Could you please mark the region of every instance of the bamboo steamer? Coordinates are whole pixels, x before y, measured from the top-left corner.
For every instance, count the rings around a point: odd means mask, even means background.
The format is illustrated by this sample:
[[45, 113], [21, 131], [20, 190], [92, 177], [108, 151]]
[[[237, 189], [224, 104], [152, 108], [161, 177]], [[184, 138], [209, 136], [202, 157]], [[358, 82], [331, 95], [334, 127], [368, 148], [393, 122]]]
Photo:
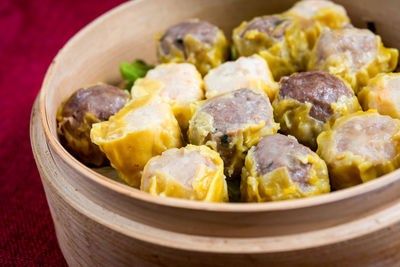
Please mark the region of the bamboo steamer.
[[[294, 1], [278, 0], [263, 1], [251, 0], [228, 0], [224, 1], [202, 0], [137, 0], [122, 5], [105, 14], [86, 27], [68, 42], [55, 58], [48, 70], [39, 96], [33, 108], [31, 122], [31, 143], [55, 226], [58, 240], [63, 253], [70, 266], [237, 266], [278, 265], [322, 266], [339, 265], [344, 266], [393, 265], [400, 262], [400, 170], [365, 184], [348, 189], [313, 198], [260, 204], [225, 204], [203, 203], [170, 198], [155, 197], [103, 176], [81, 164], [65, 151], [58, 141], [56, 133], [56, 112], [62, 100], [83, 85], [102, 81], [113, 84], [120, 82], [119, 63], [139, 58], [155, 63], [155, 46], [154, 35], [168, 26], [188, 18], [197, 17], [219, 25], [229, 37], [231, 29], [244, 20], [259, 15], [280, 12], [290, 7]], [[375, 0], [343, 1], [337, 1], [345, 6], [355, 25], [363, 27], [369, 22], [374, 22], [377, 30], [387, 45], [400, 48], [400, 19], [398, 15], [400, 3], [396, 0], [379, 3]]]

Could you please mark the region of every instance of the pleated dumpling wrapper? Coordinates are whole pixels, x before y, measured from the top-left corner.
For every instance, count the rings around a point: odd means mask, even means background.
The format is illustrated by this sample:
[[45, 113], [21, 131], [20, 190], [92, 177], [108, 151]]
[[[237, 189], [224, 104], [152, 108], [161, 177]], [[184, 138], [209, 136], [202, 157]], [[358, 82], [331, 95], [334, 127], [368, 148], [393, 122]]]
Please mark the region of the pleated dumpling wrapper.
[[368, 85], [361, 90], [358, 95], [359, 100], [364, 110], [372, 109], [376, 109], [380, 114], [384, 115], [388, 115], [396, 119], [400, 119], [400, 73], [389, 73], [387, 74], [383, 73], [378, 75], [369, 81]]
[[114, 115], [125, 105], [129, 98], [128, 92], [117, 87], [105, 84], [100, 84], [83, 88], [78, 90], [62, 103], [57, 113], [57, 130], [62, 144], [67, 150], [84, 164], [97, 167], [108, 164], [110, 164], [104, 153], [100, 150], [98, 146], [91, 141], [90, 136], [90, 132], [93, 124], [99, 122], [108, 120], [110, 116]]
[[170, 149], [164, 152], [159, 156], [153, 157], [146, 165], [143, 172], [140, 189], [154, 195], [156, 195], [211, 202], [228, 202], [227, 186], [223, 172], [223, 162], [218, 153], [205, 146], [199, 146], [190, 145], [179, 149]]
[[342, 6], [326, 0], [304, 0], [298, 2], [290, 9], [283, 14], [296, 18], [299, 22], [300, 28], [305, 32], [310, 49], [313, 48], [319, 35], [323, 29], [327, 27], [331, 29], [340, 29], [350, 24], [350, 20], [347, 15], [346, 10]]
[[349, 187], [375, 179], [396, 169], [400, 166], [400, 120], [394, 119], [388, 116], [378, 114], [375, 110], [370, 110], [366, 112], [360, 111], [340, 118], [336, 121], [332, 128], [321, 133], [317, 138], [318, 148], [317, 152], [326, 163], [328, 167], [332, 187], [336, 189], [340, 189]]
[[244, 88], [222, 94], [210, 99], [198, 103], [196, 110], [189, 124], [188, 138], [191, 144], [200, 145], [206, 145], [218, 152], [221, 156], [224, 162], [225, 174], [230, 180], [239, 176], [243, 165], [245, 154], [249, 148], [257, 143], [260, 137], [277, 132], [279, 125], [274, 122], [272, 108], [267, 95], [259, 90]]
[[351, 86], [355, 93], [358, 93], [360, 89], [368, 83], [368, 81], [379, 73], [392, 71], [396, 68], [398, 60], [398, 50], [393, 48], [385, 48], [382, 42], [380, 36], [376, 35], [370, 31], [365, 29], [359, 29], [352, 27], [346, 27], [346, 28], [323, 32], [319, 37], [315, 46], [312, 52], [308, 67], [309, 70], [317, 69], [327, 71], [332, 74], [340, 77], [347, 81]]
[[114, 116], [107, 121], [100, 123], [94, 124], [91, 131], [91, 140], [100, 147], [110, 161], [112, 166], [117, 170], [120, 177], [128, 184], [138, 188], [140, 184], [141, 172], [148, 160], [168, 149], [182, 146], [181, 132], [178, 124], [169, 105], [156, 96], [148, 95], [134, 99], [130, 102]]
[[157, 37], [157, 53], [160, 63], [169, 63], [173, 62], [178, 63], [187, 62], [195, 65], [201, 74], [204, 75], [211, 69], [226, 61], [229, 55], [229, 47], [228, 42], [223, 32], [216, 26], [208, 22], [195, 19], [190, 19], [177, 24], [170, 27], [164, 32]]
[[246, 157], [245, 164], [242, 173], [241, 190], [242, 200], [249, 202], [261, 202], [282, 200], [308, 197], [322, 194], [330, 192], [330, 186], [327, 167], [324, 161], [315, 153], [307, 147], [300, 144], [293, 137], [289, 137], [279, 134], [265, 136], [261, 138], [258, 144], [250, 149]]
[[131, 93], [133, 98], [142, 96], [144, 94], [155, 94], [161, 97], [163, 101], [169, 104], [179, 124], [183, 131], [187, 130], [189, 121], [191, 117], [190, 104], [193, 102], [202, 100], [204, 97], [203, 81], [200, 74], [192, 64], [186, 63], [171, 63], [167, 64], [162, 64], [157, 66], [146, 74], [145, 78], [137, 80], [132, 88]]
[[287, 17], [280, 15], [272, 15], [268, 16], [257, 17], [248, 22], [246, 21], [242, 22], [241, 25], [234, 29], [232, 38], [235, 50], [239, 56], [250, 56], [254, 54], [258, 54], [266, 60], [275, 80], [279, 80], [282, 76], [305, 69], [310, 53], [304, 32], [300, 30], [299, 24], [297, 20], [291, 17]]
[[309, 71], [292, 74], [291, 76], [281, 78], [278, 95], [273, 103], [275, 120], [280, 123], [282, 132], [286, 134], [295, 136], [299, 142], [315, 150], [317, 146], [316, 139], [327, 123], [332, 123], [341, 116], [355, 112], [361, 109], [357, 99], [349, 85], [339, 78], [324, 71]]
[[226, 62], [211, 70], [204, 78], [206, 93], [206, 98], [211, 98], [217, 95], [238, 89], [252, 87], [258, 90], [262, 91], [268, 95], [271, 101], [274, 99], [278, 86], [274, 79], [266, 61], [257, 55], [246, 57], [241, 57], [235, 61]]

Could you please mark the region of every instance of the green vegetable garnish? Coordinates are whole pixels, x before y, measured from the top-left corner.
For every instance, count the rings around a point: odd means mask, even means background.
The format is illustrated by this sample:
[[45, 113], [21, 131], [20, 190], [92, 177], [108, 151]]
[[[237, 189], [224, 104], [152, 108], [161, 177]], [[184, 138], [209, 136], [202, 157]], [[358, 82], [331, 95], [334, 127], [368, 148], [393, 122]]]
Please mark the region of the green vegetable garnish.
[[281, 24], [287, 20], [288, 19], [283, 19], [276, 21], [274, 24], [275, 27], [279, 26]]
[[148, 71], [154, 68], [154, 66], [153, 65], [149, 65], [142, 60], [135, 60], [130, 64], [126, 62], [122, 62], [120, 65], [120, 71], [123, 78], [128, 81], [126, 85], [126, 88], [129, 92], [133, 85], [136, 80], [145, 76]]
[[222, 146], [229, 147], [229, 143], [228, 136], [229, 135], [225, 134], [221, 137], [220, 141], [221, 139], [221, 142]]
[[182, 39], [176, 39], [176, 43], [181, 44], [179, 45], [183, 45], [184, 44], [184, 40]]
[[237, 52], [234, 46], [232, 44], [231, 47], [231, 60], [236, 60], [237, 58]]
[[132, 87], [134, 83], [135, 82], [129, 81], [127, 81], [125, 85], [125, 89], [129, 91], [130, 92]]

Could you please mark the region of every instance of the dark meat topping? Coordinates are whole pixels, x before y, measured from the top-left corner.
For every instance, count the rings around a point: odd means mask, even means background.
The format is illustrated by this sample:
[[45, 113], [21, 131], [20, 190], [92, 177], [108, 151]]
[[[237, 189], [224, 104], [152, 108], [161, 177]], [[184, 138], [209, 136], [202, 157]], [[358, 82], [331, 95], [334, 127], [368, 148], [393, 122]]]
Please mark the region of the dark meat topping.
[[262, 175], [263, 175], [281, 167], [286, 167], [292, 181], [300, 184], [303, 186], [307, 186], [310, 173], [310, 169], [311, 165], [309, 163], [305, 164], [298, 159], [298, 155], [305, 155], [313, 153], [309, 148], [300, 144], [296, 141], [286, 136], [279, 134], [272, 135], [267, 135], [261, 139], [255, 148], [254, 153], [256, 162], [257, 172]]
[[170, 45], [173, 44], [177, 48], [183, 52], [185, 52], [185, 46], [184, 41], [186, 36], [190, 34], [202, 42], [212, 46], [215, 40], [218, 31], [217, 27], [205, 21], [192, 20], [188, 20], [175, 25], [167, 29], [160, 41], [162, 50], [166, 54], [170, 54]]
[[[235, 132], [244, 124], [253, 123], [257, 123], [261, 121], [266, 121], [267, 126], [271, 124], [272, 114], [272, 109], [267, 96], [260, 92], [256, 92], [252, 90], [244, 88], [245, 89], [239, 89], [213, 98], [202, 108], [202, 111], [211, 115], [214, 120], [214, 128], [218, 129], [218, 132], [229, 135], [230, 133]], [[225, 97], [228, 94], [232, 95], [229, 97]]]
[[291, 98], [303, 103], [310, 102], [312, 105], [310, 112], [310, 116], [317, 120], [324, 122], [332, 116], [333, 112], [330, 104], [337, 102], [340, 96], [344, 96], [351, 97], [353, 94], [351, 90], [338, 78], [326, 72], [317, 70], [305, 72], [297, 73], [290, 76], [281, 78], [280, 83], [279, 96], [282, 98]]
[[241, 34], [242, 39], [244, 37], [247, 31], [253, 30], [257, 30], [261, 32], [274, 39], [279, 40], [283, 38], [285, 34], [286, 28], [290, 25], [291, 21], [289, 19], [272, 16], [265, 16], [257, 18], [250, 23], [246, 27]]
[[108, 120], [108, 118], [118, 112], [125, 104], [129, 94], [125, 90], [109, 85], [96, 85], [91, 87], [80, 89], [72, 95], [64, 105], [62, 115], [64, 117], [72, 117], [79, 123], [83, 123], [85, 115], [89, 113], [91, 114], [100, 121]]

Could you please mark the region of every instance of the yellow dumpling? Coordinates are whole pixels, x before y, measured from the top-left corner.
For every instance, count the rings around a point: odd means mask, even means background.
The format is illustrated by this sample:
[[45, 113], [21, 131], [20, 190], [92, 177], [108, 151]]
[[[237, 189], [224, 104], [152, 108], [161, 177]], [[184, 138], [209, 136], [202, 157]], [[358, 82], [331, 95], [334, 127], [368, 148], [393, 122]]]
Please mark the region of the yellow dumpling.
[[351, 27], [323, 32], [319, 37], [315, 46], [312, 52], [308, 67], [309, 70], [317, 69], [327, 71], [332, 74], [340, 77], [347, 81], [351, 86], [356, 94], [368, 81], [379, 73], [392, 71], [396, 68], [398, 60], [398, 49], [384, 47], [380, 37], [365, 29], [359, 29]]
[[327, 123], [332, 123], [341, 116], [355, 112], [361, 109], [357, 99], [352, 90], [347, 84], [337, 77], [326, 72], [318, 71], [312, 71], [296, 73], [281, 79], [280, 84], [279, 91], [273, 104], [275, 120], [281, 124], [281, 132], [286, 134], [295, 136], [299, 142], [315, 150], [317, 146], [316, 139]]
[[190, 106], [191, 103], [204, 99], [203, 81], [200, 74], [192, 64], [186, 63], [171, 63], [167, 64], [162, 64], [151, 70], [147, 73], [144, 79], [137, 80], [131, 91], [132, 97], [140, 96], [143, 94], [154, 94], [160, 96], [162, 100], [169, 104], [179, 124], [183, 131], [187, 130], [189, 121], [191, 117]]
[[100, 147], [110, 161], [112, 166], [117, 170], [120, 177], [130, 185], [136, 187], [140, 185], [141, 172], [148, 160], [168, 149], [182, 146], [181, 131], [169, 105], [163, 102], [159, 97], [147, 95], [147, 96], [137, 98], [130, 102], [115, 115], [111, 117], [108, 121], [94, 124], [91, 131], [91, 140]]
[[190, 19], [172, 26], [157, 37], [157, 52], [158, 58], [161, 63], [180, 63], [185, 62], [194, 64], [202, 75], [205, 75], [211, 69], [226, 61], [229, 55], [229, 47], [228, 42], [223, 32], [217, 27], [207, 22], [196, 19]]
[[238, 89], [252, 87], [258, 90], [262, 91], [268, 95], [271, 101], [274, 99], [278, 87], [266, 62], [264, 59], [257, 55], [254, 55], [249, 57], [241, 57], [235, 61], [226, 62], [211, 70], [204, 78], [206, 93], [206, 98], [211, 98], [217, 95]]
[[327, 167], [324, 161], [315, 153], [308, 148], [298, 143], [295, 139], [279, 134], [275, 134], [262, 137], [258, 144], [250, 149], [246, 157], [242, 173], [241, 190], [242, 201], [257, 202], [273, 201], [308, 197], [330, 192], [330, 186]]
[[361, 183], [366, 182], [397, 169], [400, 165], [400, 120], [394, 119], [388, 116], [380, 115], [374, 110], [370, 110], [366, 112], [361, 111], [339, 118], [331, 128], [321, 133], [317, 138], [318, 148], [317, 152], [326, 163], [328, 168], [332, 186], [336, 189], [340, 189], [350, 187]]
[[359, 100], [364, 110], [372, 109], [376, 109], [380, 114], [384, 115], [388, 115], [394, 118], [400, 119], [400, 73], [389, 73], [387, 74], [383, 73], [378, 75], [369, 81], [368, 85], [361, 90], [358, 95]]
[[220, 154], [224, 162], [225, 170], [225, 175], [229, 178], [233, 178], [240, 175], [241, 170], [246, 152], [249, 148], [257, 143], [260, 137], [277, 132], [279, 125], [274, 122], [272, 108], [267, 95], [260, 91], [252, 89], [244, 88], [216, 96], [216, 97], [198, 103], [196, 110], [189, 124], [188, 138], [191, 144], [200, 145], [206, 145], [215, 150]]
[[298, 2], [290, 9], [283, 14], [296, 18], [299, 22], [300, 28], [305, 32], [310, 50], [314, 47], [316, 41], [319, 35], [324, 28], [327, 27], [331, 29], [338, 29], [342, 28], [350, 23], [350, 19], [347, 15], [346, 11], [342, 6], [326, 0], [304, 0]]
[[129, 95], [127, 91], [107, 84], [99, 84], [85, 88], [82, 88], [78, 90], [62, 103], [58, 110], [56, 119], [57, 121], [57, 132], [60, 138], [60, 141], [66, 149], [83, 163], [90, 166], [94, 166], [98, 167], [110, 163], [102, 151], [90, 140], [90, 133], [92, 124], [107, 120], [111, 116], [117, 113], [128, 101]]
[[143, 172], [140, 189], [154, 195], [212, 202], [228, 202], [228, 197], [227, 186], [223, 172], [223, 162], [218, 153], [205, 146], [199, 146], [190, 145], [179, 149], [176, 148], [165, 151], [159, 156], [153, 157], [146, 165]]
[[266, 60], [275, 80], [279, 80], [282, 76], [305, 69], [308, 60], [309, 54], [308, 44], [304, 32], [300, 30], [298, 21], [294, 18], [280, 15], [271, 15], [267, 16], [257, 17], [248, 22], [242, 22], [241, 25], [234, 29], [232, 39], [236, 50], [239, 56], [250, 56], [254, 54], [258, 54]]

